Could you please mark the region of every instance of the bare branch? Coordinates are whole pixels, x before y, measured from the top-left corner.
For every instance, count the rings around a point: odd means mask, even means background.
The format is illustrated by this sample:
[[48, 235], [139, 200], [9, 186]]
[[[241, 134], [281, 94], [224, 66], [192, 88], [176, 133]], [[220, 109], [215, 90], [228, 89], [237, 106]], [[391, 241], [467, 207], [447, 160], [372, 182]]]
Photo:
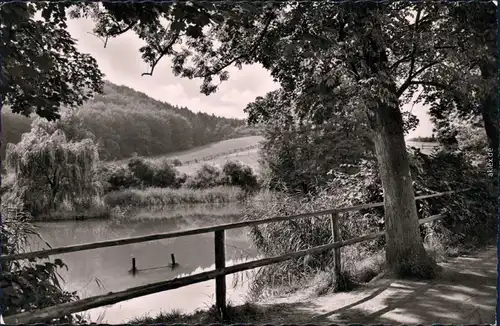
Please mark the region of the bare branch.
[[112, 16], [114, 15], [110, 15], [111, 18], [115, 24], [115, 26], [117, 29], [117, 31], [113, 32], [108, 32], [107, 36], [110, 37], [114, 37], [125, 33], [134, 27], [138, 22], [138, 20], [135, 21], [129, 24], [128, 25], [127, 27], [123, 28], [123, 29], [119, 27], [120, 25], [118, 21]]
[[413, 73], [415, 67], [415, 63], [417, 50], [417, 40], [415, 40], [419, 25], [420, 18], [421, 16], [422, 10], [420, 7], [417, 12], [414, 29], [413, 32], [413, 45], [412, 52], [410, 56], [411, 60], [407, 78], [400, 88], [396, 93], [398, 97], [402, 95], [404, 92], [409, 86], [409, 82], [411, 81]]
[[106, 37], [107, 38], [103, 39], [99, 35], [89, 32], [86, 33], [92, 35], [96, 37], [104, 43], [104, 48], [106, 48], [109, 37], [110, 36], [106, 36]]

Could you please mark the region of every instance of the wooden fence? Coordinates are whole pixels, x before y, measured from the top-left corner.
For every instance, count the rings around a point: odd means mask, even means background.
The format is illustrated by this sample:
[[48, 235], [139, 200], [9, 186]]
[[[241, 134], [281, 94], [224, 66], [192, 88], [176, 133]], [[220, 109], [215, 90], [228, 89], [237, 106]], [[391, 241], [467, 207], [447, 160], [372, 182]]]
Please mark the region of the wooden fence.
[[[344, 212], [355, 211], [384, 206], [383, 202], [347, 207], [334, 208], [326, 210], [286, 216], [280, 216], [264, 219], [252, 220], [180, 231], [156, 234], [61, 247], [38, 251], [0, 256], [0, 261], [7, 261], [47, 257], [53, 255], [151, 241], [214, 232], [215, 260], [215, 269], [213, 270], [192, 275], [130, 288], [122, 291], [96, 296], [32, 311], [25, 312], [5, 317], [5, 321], [10, 324], [46, 322], [52, 319], [79, 312], [155, 293], [182, 287], [212, 279], [216, 280], [216, 308], [225, 315], [226, 305], [226, 288], [225, 275], [237, 273], [243, 271], [323, 252], [334, 249], [334, 272], [339, 276], [341, 272], [341, 263], [340, 248], [362, 242], [375, 239], [385, 235], [384, 231], [346, 240], [340, 240], [338, 224], [339, 214]], [[304, 250], [288, 253], [278, 256], [256, 260], [225, 267], [225, 230], [246, 227], [250, 227], [273, 222], [288, 221], [301, 218], [325, 216], [329, 216], [331, 223], [332, 243]], [[414, 199], [419, 200], [448, 195], [469, 190], [443, 192], [435, 194], [419, 196]], [[418, 220], [420, 224], [442, 219], [443, 215], [436, 215]]]
[[181, 162], [183, 166], [184, 165], [188, 165], [201, 162], [213, 160], [217, 158], [237, 153], [248, 151], [252, 149], [258, 148], [262, 145], [258, 144], [254, 144], [256, 145], [250, 145], [245, 147], [233, 149], [229, 151], [218, 153], [214, 155], [207, 155], [198, 159], [192, 159]]

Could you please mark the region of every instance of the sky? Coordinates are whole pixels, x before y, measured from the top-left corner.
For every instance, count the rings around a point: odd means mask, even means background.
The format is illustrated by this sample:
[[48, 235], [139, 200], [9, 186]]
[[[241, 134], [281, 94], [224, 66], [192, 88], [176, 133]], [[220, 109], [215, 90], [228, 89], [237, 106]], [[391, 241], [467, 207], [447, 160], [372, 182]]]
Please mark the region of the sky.
[[[109, 40], [105, 49], [103, 41], [92, 34], [93, 22], [87, 19], [69, 20], [68, 31], [78, 42], [78, 48], [80, 52], [91, 54], [96, 60], [100, 69], [105, 75], [105, 79], [119, 85], [124, 85], [146, 94], [154, 99], [185, 107], [195, 112], [203, 112], [220, 116], [235, 118], [246, 118], [244, 108], [258, 96], [263, 96], [268, 92], [279, 88], [279, 84], [275, 83], [269, 73], [259, 65], [245, 65], [241, 71], [234, 67], [228, 69], [231, 78], [222, 84], [216, 93], [206, 96], [200, 92], [201, 80], [177, 77], [172, 74], [170, 58], [161, 59], [152, 76], [140, 76], [144, 72], [149, 71], [148, 66], [141, 59], [139, 49], [144, 43], [132, 32], [128, 32], [116, 38]], [[407, 138], [419, 136], [431, 136], [433, 126], [425, 108], [420, 105], [415, 104], [411, 112], [418, 117], [420, 123], [416, 130], [409, 133]], [[412, 109], [410, 105], [404, 109]]]

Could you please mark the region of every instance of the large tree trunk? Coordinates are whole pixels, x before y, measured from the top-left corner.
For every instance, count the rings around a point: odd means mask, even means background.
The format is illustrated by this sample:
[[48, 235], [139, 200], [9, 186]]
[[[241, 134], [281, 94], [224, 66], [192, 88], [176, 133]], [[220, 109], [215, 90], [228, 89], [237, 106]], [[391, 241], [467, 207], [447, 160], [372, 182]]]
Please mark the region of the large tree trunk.
[[[499, 165], [499, 141], [498, 102], [497, 98], [498, 88], [496, 87], [488, 92], [482, 100], [480, 104], [480, 110], [488, 140], [488, 144], [493, 154], [493, 167], [495, 175], [498, 173]], [[488, 60], [488, 58], [484, 58], [480, 63], [480, 68], [483, 79], [487, 82], [490, 80], [494, 80], [496, 85], [496, 72], [497, 62]]]
[[484, 100], [481, 104], [481, 113], [483, 120], [486, 133], [488, 140], [488, 144], [492, 152], [493, 156], [492, 160], [494, 173], [498, 173], [499, 163], [499, 146], [498, 119], [494, 114], [496, 110], [497, 104], [496, 94], [489, 94]]
[[[374, 109], [374, 116], [370, 122], [373, 132], [373, 138], [384, 195], [386, 239], [386, 262], [390, 270], [400, 277], [409, 277], [430, 278], [435, 276], [437, 266], [434, 260], [428, 256], [423, 246], [420, 230], [407, 152], [404, 137], [403, 120], [396, 94], [397, 88], [388, 68], [388, 56], [384, 45], [379, 43], [377, 37], [368, 38], [364, 51], [364, 60], [371, 73], [379, 79], [380, 86], [393, 96], [386, 95], [377, 101], [377, 105]], [[376, 27], [381, 35], [383, 30], [382, 26], [377, 22]]]
[[385, 103], [381, 103], [375, 111], [374, 142], [384, 194], [385, 222], [387, 247], [386, 252], [386, 260], [388, 267], [400, 277], [414, 277], [429, 278], [435, 276], [436, 264], [426, 253], [421, 237], [415, 200], [406, 147], [404, 138], [402, 114], [397, 106]]

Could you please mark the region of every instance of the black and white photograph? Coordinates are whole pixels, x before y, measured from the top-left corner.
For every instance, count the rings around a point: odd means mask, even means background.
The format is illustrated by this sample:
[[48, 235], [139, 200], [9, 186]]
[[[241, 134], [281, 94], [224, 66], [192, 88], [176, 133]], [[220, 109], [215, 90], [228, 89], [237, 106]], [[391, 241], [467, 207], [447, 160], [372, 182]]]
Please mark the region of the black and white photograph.
[[1, 113], [0, 324], [239, 324], [296, 325], [359, 324], [495, 324], [498, 312], [499, 141], [497, 36], [498, 26], [497, 1], [312, 1], [244, 1], [0, 1], [0, 101]]

